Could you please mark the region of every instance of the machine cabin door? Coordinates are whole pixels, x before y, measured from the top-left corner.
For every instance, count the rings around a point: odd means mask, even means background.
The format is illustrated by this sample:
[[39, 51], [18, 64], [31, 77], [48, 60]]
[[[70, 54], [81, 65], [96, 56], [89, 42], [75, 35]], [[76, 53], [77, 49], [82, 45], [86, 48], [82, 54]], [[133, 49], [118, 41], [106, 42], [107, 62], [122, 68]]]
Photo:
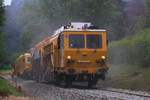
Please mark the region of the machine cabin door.
[[63, 34], [59, 36], [58, 39], [58, 62], [59, 62], [58, 66], [60, 67], [64, 67], [64, 35]]

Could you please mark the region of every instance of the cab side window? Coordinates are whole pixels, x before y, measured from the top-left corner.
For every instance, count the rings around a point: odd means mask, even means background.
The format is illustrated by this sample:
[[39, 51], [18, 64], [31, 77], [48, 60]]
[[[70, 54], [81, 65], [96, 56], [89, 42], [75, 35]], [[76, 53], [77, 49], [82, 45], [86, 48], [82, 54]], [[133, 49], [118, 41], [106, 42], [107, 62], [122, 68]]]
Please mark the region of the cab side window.
[[30, 62], [32, 62], [32, 57], [27, 57], [27, 61]]
[[63, 49], [64, 47], [64, 35], [60, 35], [58, 38], [58, 49]]

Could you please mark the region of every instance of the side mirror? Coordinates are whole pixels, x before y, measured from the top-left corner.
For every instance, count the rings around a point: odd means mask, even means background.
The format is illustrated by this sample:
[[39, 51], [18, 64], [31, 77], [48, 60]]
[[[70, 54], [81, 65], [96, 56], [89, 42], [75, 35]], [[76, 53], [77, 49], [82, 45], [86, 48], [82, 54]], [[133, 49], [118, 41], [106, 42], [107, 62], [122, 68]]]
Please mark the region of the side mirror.
[[107, 40], [107, 46], [109, 41], [110, 40]]
[[111, 40], [107, 40], [107, 46], [110, 42], [111, 44]]

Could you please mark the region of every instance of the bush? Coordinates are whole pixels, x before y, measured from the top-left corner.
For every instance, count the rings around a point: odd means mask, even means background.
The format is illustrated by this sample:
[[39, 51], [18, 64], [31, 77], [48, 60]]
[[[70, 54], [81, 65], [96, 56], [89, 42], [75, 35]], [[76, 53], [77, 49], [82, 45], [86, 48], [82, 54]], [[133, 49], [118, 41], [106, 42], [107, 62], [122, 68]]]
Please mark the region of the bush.
[[115, 42], [111, 43], [109, 46], [109, 54], [110, 58], [109, 60], [111, 64], [128, 64], [142, 66], [146, 67], [150, 66], [150, 28], [148, 29], [146, 29], [140, 32], [133, 36], [125, 38], [125, 39]]

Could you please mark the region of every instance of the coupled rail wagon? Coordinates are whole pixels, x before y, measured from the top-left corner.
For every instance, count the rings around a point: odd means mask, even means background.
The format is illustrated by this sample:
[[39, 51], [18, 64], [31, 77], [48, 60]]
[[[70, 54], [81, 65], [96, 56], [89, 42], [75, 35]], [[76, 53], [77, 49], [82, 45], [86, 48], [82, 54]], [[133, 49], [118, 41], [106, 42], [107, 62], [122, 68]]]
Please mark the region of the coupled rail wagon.
[[17, 75], [22, 75], [24, 73], [28, 72], [32, 70], [32, 64], [31, 63], [32, 57], [31, 53], [26, 53], [22, 54], [16, 59], [14, 69], [14, 74]]
[[63, 26], [59, 29], [55, 31], [53, 35], [48, 37], [33, 47], [30, 51], [32, 55], [32, 75], [33, 79], [40, 81], [46, 80], [51, 81], [55, 81], [58, 85], [62, 82], [66, 83], [66, 86], [71, 86], [73, 81], [87, 82], [90, 87], [96, 84], [99, 79], [105, 80], [105, 76], [109, 68], [106, 63], [107, 57], [107, 39], [106, 30], [102, 29], [99, 29], [90, 23], [81, 23], [73, 22], [68, 25], [64, 26]]

